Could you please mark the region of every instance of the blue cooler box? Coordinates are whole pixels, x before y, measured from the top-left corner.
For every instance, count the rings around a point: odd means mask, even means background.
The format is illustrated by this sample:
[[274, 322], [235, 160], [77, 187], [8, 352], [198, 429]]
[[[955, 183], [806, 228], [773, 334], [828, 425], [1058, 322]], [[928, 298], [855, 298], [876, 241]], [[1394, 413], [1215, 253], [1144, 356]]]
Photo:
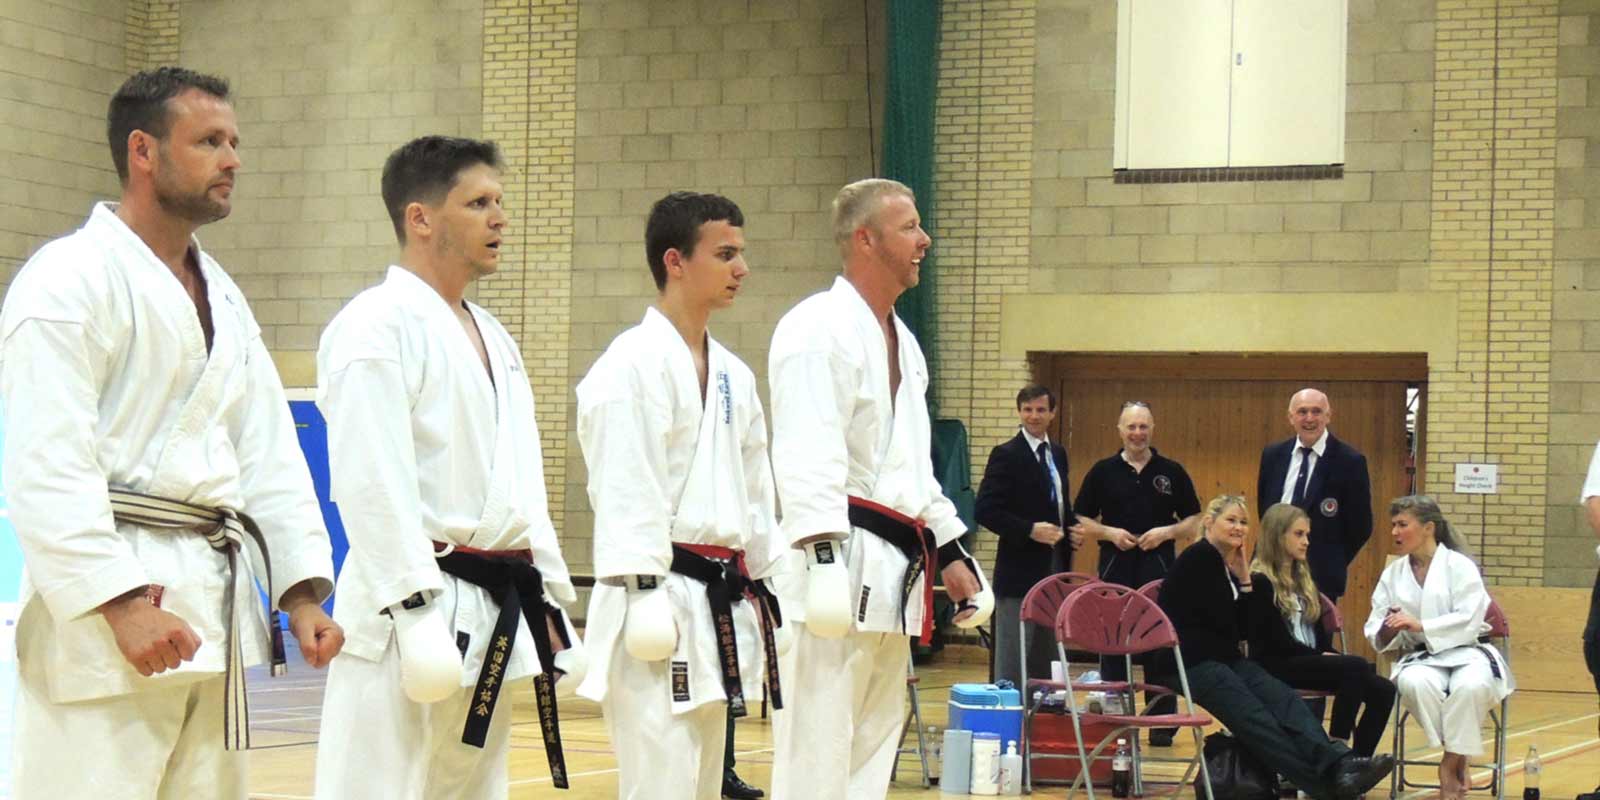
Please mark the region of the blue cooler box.
[[1007, 742], [1017, 741], [1020, 748], [1023, 713], [1019, 692], [1014, 689], [1001, 689], [992, 684], [964, 683], [951, 686], [947, 728], [953, 729], [995, 733], [1000, 737], [1002, 754], [1006, 751]]

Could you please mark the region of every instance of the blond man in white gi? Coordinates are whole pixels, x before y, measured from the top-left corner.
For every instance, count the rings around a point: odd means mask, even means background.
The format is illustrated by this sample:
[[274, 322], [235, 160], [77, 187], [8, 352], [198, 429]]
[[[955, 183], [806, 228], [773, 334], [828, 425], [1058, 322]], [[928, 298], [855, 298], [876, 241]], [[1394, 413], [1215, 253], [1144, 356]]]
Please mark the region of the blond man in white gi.
[[331, 481], [350, 542], [336, 612], [350, 639], [329, 672], [316, 772], [316, 797], [326, 800], [499, 800], [507, 796], [512, 692], [521, 693], [531, 676], [553, 782], [567, 785], [552, 683], [581, 680], [582, 653], [563, 607], [576, 597], [550, 518], [533, 397], [517, 343], [491, 314], [462, 297], [469, 283], [496, 272], [505, 225], [498, 149], [490, 142], [431, 135], [409, 142], [389, 156], [382, 177], [382, 193], [403, 252], [382, 283], [357, 295], [331, 322], [320, 343], [318, 402], [328, 421]]
[[[756, 701], [767, 666], [776, 663], [778, 603], [762, 580], [777, 568], [776, 521], [764, 415], [751, 370], [708, 334], [708, 320], [715, 311], [731, 306], [749, 269], [744, 261], [743, 215], [733, 202], [716, 195], [679, 192], [657, 201], [647, 223], [645, 251], [660, 294], [640, 324], [618, 335], [578, 386], [578, 432], [588, 470], [588, 492], [594, 512], [595, 586], [586, 618], [594, 665], [579, 693], [600, 702], [617, 757], [621, 800], [713, 800], [721, 796], [725, 725]], [[772, 705], [782, 707], [782, 687], [773, 668]]]
[[0, 396], [6, 433], [3, 465], [10, 513], [27, 566], [17, 638], [19, 678], [14, 737], [13, 796], [22, 800], [110, 797], [140, 799], [245, 797], [248, 738], [244, 667], [269, 659], [282, 667], [282, 636], [256, 600], [257, 580], [284, 612], [308, 664], [324, 667], [339, 651], [344, 635], [318, 604], [332, 591], [331, 548], [279, 378], [242, 293], [193, 236], [200, 227], [229, 215], [240, 141], [225, 80], [170, 67], [131, 76], [111, 100], [107, 130], [122, 189], [120, 202], [97, 204], [83, 228], [42, 248], [20, 271], [0, 312]]
[[774, 412], [773, 461], [786, 541], [804, 552], [803, 605], [794, 616], [804, 616], [787, 685], [789, 709], [775, 718], [777, 745], [773, 782], [773, 800], [838, 800], [882, 797], [886, 793], [901, 727], [909, 635], [927, 639], [932, 630], [932, 582], [936, 571], [958, 606], [957, 625], [979, 625], [993, 610], [993, 596], [958, 541], [967, 530], [933, 475], [926, 393], [929, 379], [926, 363], [914, 336], [892, 310], [896, 298], [918, 283], [920, 264], [932, 241], [922, 228], [911, 189], [894, 181], [871, 179], [844, 186], [833, 203], [834, 234], [843, 260], [843, 273], [828, 290], [808, 297], [781, 319], [772, 339], [769, 374]]

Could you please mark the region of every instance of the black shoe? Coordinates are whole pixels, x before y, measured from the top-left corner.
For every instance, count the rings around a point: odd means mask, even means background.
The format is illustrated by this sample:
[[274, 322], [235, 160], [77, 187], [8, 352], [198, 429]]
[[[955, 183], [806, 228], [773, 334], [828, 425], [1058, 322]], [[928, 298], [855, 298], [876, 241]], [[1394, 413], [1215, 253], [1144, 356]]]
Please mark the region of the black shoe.
[[764, 797], [764, 791], [745, 782], [731, 768], [724, 772], [721, 794], [725, 798], [730, 798], [734, 800], [758, 800]]
[[1149, 736], [1149, 744], [1153, 747], [1172, 747], [1174, 740], [1174, 732], [1169, 730], [1151, 729]]
[[1381, 754], [1371, 757], [1351, 756], [1345, 759], [1335, 768], [1334, 787], [1338, 797], [1353, 800], [1370, 790], [1387, 777], [1394, 767], [1395, 761], [1391, 754]]
[[1592, 792], [1578, 794], [1575, 800], [1600, 800], [1600, 786], [1596, 786], [1598, 787]]

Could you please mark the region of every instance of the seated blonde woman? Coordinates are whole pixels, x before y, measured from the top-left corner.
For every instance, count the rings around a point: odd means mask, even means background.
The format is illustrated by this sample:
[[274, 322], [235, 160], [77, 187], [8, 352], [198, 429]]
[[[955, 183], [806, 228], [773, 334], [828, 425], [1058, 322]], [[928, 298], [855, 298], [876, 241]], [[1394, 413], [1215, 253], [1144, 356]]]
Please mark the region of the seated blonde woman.
[[[1315, 800], [1352, 800], [1379, 783], [1393, 768], [1393, 757], [1385, 754], [1369, 758], [1355, 754], [1347, 746], [1329, 738], [1294, 690], [1242, 655], [1241, 649], [1252, 588], [1244, 549], [1249, 517], [1243, 498], [1225, 494], [1212, 500], [1200, 519], [1202, 537], [1180, 554], [1162, 585], [1158, 603], [1173, 623], [1182, 652], [1193, 701], [1223, 723], [1254, 758], [1286, 777]], [[1176, 681], [1176, 666], [1169, 671]]]
[[1361, 755], [1372, 756], [1388, 723], [1396, 692], [1393, 683], [1377, 674], [1374, 665], [1362, 657], [1338, 653], [1333, 649], [1329, 634], [1318, 625], [1321, 614], [1320, 594], [1306, 560], [1309, 548], [1310, 520], [1304, 510], [1291, 504], [1274, 504], [1261, 517], [1261, 530], [1251, 567], [1253, 588], [1249, 622], [1249, 655], [1273, 675], [1293, 688], [1334, 692], [1333, 711], [1328, 730], [1333, 738], [1349, 742], [1354, 733], [1353, 749]]
[[1398, 686], [1400, 698], [1424, 732], [1430, 745], [1445, 750], [1440, 766], [1441, 799], [1452, 800], [1466, 797], [1469, 759], [1484, 752], [1480, 728], [1489, 709], [1514, 689], [1514, 680], [1501, 653], [1479, 640], [1490, 628], [1484, 618], [1491, 602], [1477, 567], [1431, 497], [1416, 495], [1396, 499], [1390, 507], [1394, 551], [1401, 556], [1384, 569], [1373, 595], [1371, 614], [1365, 625], [1365, 634], [1375, 648], [1398, 655], [1390, 676]]

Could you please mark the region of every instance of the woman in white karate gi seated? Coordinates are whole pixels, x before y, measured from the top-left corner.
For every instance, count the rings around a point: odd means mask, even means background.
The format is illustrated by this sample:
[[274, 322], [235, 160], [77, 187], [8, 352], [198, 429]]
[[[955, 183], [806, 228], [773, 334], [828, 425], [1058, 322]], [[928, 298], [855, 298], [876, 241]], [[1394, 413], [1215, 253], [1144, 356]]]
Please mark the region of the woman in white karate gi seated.
[[1385, 568], [1374, 591], [1365, 634], [1375, 649], [1398, 654], [1390, 678], [1396, 683], [1402, 703], [1423, 730], [1431, 747], [1444, 747], [1440, 765], [1441, 799], [1452, 800], [1466, 796], [1469, 759], [1484, 752], [1480, 728], [1489, 709], [1514, 689], [1514, 680], [1501, 653], [1479, 639], [1490, 629], [1485, 617], [1491, 602], [1478, 569], [1432, 497], [1414, 495], [1396, 499], [1390, 504], [1391, 532], [1398, 558]]

